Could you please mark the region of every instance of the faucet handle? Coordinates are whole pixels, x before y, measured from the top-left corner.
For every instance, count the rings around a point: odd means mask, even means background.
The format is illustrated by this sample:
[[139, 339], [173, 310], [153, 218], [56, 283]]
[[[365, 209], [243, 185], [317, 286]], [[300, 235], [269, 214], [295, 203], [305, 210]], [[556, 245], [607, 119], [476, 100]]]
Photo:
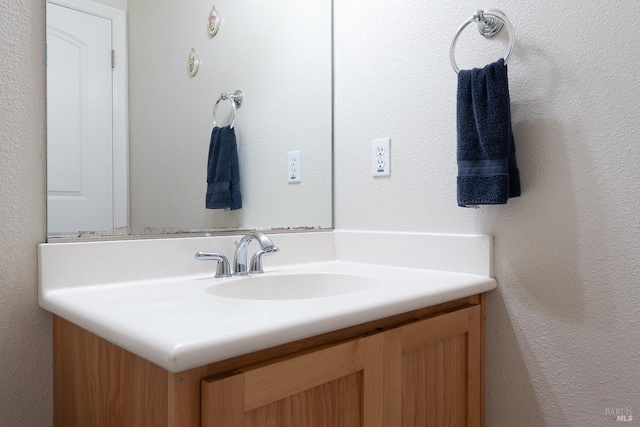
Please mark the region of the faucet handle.
[[204, 252], [200, 251], [195, 254], [196, 260], [203, 261], [210, 261], [210, 260], [218, 262], [216, 272], [215, 278], [231, 277], [229, 262], [225, 256], [219, 253], [208, 252]]
[[265, 249], [261, 249], [256, 252], [252, 257], [250, 265], [250, 269], [249, 274], [259, 274], [264, 273], [262, 266], [262, 255], [272, 255], [279, 252], [279, 247], [273, 246]]

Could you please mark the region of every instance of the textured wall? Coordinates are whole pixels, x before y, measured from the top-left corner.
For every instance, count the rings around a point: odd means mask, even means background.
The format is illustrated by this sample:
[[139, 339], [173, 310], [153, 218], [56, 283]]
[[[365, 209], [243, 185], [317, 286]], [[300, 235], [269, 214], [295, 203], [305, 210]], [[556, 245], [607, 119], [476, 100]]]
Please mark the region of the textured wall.
[[[343, 229], [410, 230], [432, 232], [482, 232], [496, 235], [495, 269], [500, 288], [488, 295], [486, 357], [487, 426], [617, 426], [615, 418], [606, 414], [607, 408], [632, 409], [635, 420], [627, 425], [640, 425], [640, 274], [639, 160], [640, 96], [640, 3], [635, 0], [594, 2], [541, 0], [536, 2], [498, 0], [485, 6], [502, 9], [514, 25], [517, 43], [509, 67], [513, 122], [524, 195], [504, 205], [471, 210], [456, 207], [455, 118], [456, 76], [449, 63], [449, 46], [456, 29], [479, 6], [472, 1], [404, 1], [401, 8], [379, 0], [335, 0], [335, 200], [336, 228]], [[458, 42], [458, 65], [465, 69], [494, 61], [506, 51], [505, 40], [486, 41], [470, 26]], [[369, 140], [386, 136], [392, 137], [392, 177], [372, 179], [369, 170]]]
[[51, 333], [50, 316], [37, 306], [37, 292], [36, 244], [45, 240], [45, 153], [44, 60], [44, 2], [40, 0], [3, 0], [0, 4], [0, 118], [0, 384], [0, 425], [16, 427], [46, 426], [51, 424], [52, 385], [51, 380]]

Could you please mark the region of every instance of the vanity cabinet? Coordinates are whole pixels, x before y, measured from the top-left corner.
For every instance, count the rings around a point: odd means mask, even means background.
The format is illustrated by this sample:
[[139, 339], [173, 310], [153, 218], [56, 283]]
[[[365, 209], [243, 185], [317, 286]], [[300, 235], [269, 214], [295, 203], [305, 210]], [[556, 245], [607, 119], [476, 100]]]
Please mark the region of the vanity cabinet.
[[483, 426], [483, 312], [482, 295], [470, 297], [326, 334], [179, 373], [170, 373], [60, 318], [54, 319], [54, 416], [56, 426], [120, 426], [217, 427], [256, 426], [299, 427], [310, 426], [343, 427], [454, 426]]
[[369, 336], [290, 357], [283, 360], [244, 369], [223, 378], [206, 379], [202, 381], [202, 425], [208, 427], [285, 426], [436, 426], [481, 426], [482, 405], [481, 356], [481, 308], [474, 305]]

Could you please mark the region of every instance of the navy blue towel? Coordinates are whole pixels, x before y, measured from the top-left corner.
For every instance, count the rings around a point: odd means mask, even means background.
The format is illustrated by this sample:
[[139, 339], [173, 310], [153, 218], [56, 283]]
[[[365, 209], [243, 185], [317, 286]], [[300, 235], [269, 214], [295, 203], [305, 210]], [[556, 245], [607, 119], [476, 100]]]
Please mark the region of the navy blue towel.
[[240, 178], [238, 156], [236, 139], [234, 129], [228, 126], [222, 128], [214, 127], [211, 136], [208, 159], [207, 178], [206, 209], [216, 209], [233, 210], [242, 208], [242, 203], [240, 189]]
[[507, 74], [507, 68], [504, 64], [504, 59], [500, 60], [481, 69], [461, 70], [458, 75], [457, 114], [457, 160], [458, 164], [457, 193], [458, 205], [462, 207], [483, 204], [506, 204], [508, 198], [520, 196], [520, 181], [515, 155], [515, 147], [511, 124], [510, 103]]

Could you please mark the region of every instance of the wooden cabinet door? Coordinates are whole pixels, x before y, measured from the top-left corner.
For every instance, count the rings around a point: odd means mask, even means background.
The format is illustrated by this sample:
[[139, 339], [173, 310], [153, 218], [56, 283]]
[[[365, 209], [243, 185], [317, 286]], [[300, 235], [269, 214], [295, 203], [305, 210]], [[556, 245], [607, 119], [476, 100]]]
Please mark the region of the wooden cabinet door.
[[296, 356], [280, 361], [242, 370], [225, 377], [201, 380], [202, 425], [209, 427], [303, 427], [307, 426], [322, 427], [479, 427], [483, 426], [482, 331], [482, 306], [473, 306], [423, 320], [374, 335]]
[[286, 427], [337, 427], [382, 426], [382, 375], [383, 367], [382, 350], [383, 335], [379, 334], [372, 337], [359, 339], [239, 372], [224, 378], [202, 380], [202, 426], [213, 427], [269, 426]]
[[473, 306], [400, 327], [384, 333], [385, 357], [385, 407], [384, 412], [385, 426], [438, 427], [483, 426], [482, 353], [482, 317], [481, 306]]

